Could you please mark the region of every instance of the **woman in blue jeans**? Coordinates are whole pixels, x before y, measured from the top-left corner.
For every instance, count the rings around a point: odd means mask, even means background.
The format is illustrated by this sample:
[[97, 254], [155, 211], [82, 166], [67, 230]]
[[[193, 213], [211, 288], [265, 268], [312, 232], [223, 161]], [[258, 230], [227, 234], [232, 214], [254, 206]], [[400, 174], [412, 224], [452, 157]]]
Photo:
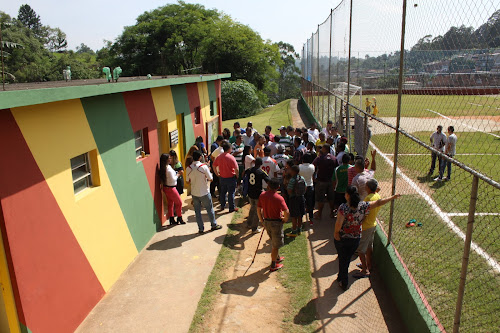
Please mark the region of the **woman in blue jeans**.
[[376, 201], [368, 202], [361, 201], [357, 188], [353, 186], [348, 186], [346, 190], [345, 197], [347, 202], [342, 204], [338, 209], [337, 221], [335, 225], [334, 242], [338, 255], [339, 267], [339, 271], [337, 280], [340, 286], [343, 290], [347, 290], [348, 286], [348, 271], [351, 257], [355, 252], [358, 247], [361, 235], [361, 227], [363, 219], [368, 213], [370, 209], [381, 206], [401, 196], [398, 194], [385, 199], [380, 199]]

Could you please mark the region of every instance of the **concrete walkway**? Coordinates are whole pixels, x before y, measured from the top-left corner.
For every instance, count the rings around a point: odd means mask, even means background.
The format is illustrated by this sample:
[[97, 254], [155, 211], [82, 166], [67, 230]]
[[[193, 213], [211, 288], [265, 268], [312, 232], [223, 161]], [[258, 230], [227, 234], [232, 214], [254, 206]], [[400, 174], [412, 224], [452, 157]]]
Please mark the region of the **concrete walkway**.
[[[164, 332], [175, 333], [188, 331], [199, 300], [209, 275], [214, 265], [227, 231], [227, 226], [231, 221], [233, 213], [229, 214], [227, 209], [217, 216], [218, 224], [224, 225], [222, 229], [199, 236], [193, 209], [184, 208], [184, 219], [188, 224], [169, 227], [155, 234], [147, 245], [130, 265], [100, 302], [96, 306], [75, 332], [81, 333], [110, 332], [130, 333], [145, 332], [151, 333]], [[208, 221], [205, 225], [205, 230], [211, 229]]]
[[[307, 234], [310, 247], [310, 256], [313, 281], [315, 292], [315, 302], [320, 325], [316, 332], [341, 332], [345, 333], [354, 332], [406, 332], [406, 329], [393, 302], [385, 287], [375, 271], [370, 278], [354, 279], [352, 273], [358, 271], [356, 264], [360, 262], [359, 259], [352, 261], [349, 270], [350, 274], [349, 278], [350, 288], [344, 292], [335, 281], [338, 273], [338, 265], [337, 254], [333, 240], [334, 226], [335, 220], [329, 217], [328, 205], [326, 203], [321, 220], [315, 219]], [[291, 109], [295, 127], [302, 127], [305, 119], [298, 111]]]

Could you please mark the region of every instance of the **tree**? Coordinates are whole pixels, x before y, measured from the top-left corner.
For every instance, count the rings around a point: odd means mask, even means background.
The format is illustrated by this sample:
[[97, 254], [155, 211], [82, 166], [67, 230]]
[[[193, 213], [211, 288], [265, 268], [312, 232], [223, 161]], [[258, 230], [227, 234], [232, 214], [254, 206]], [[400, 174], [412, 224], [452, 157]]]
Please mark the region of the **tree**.
[[281, 41], [276, 45], [278, 45], [280, 52], [282, 62], [279, 67], [278, 94], [278, 99], [276, 102], [284, 100], [290, 98], [297, 98], [299, 94], [300, 90], [300, 84], [299, 69], [296, 65], [296, 61], [299, 57], [298, 53], [295, 52], [294, 47], [290, 44]]
[[242, 79], [234, 81], [223, 81], [221, 85], [221, 98], [223, 99], [222, 110], [223, 120], [247, 117], [253, 115], [261, 107], [260, 105], [256, 87], [247, 81]]
[[19, 9], [18, 15], [17, 19], [27, 28], [33, 31], [36, 36], [40, 36], [42, 30], [42, 26], [40, 18], [36, 13], [28, 4], [23, 4]]
[[95, 53], [90, 47], [83, 43], [81, 43], [79, 47], [78, 45], [76, 48], [76, 53], [84, 53], [95, 54]]
[[45, 40], [45, 44], [50, 51], [53, 52], [60, 52], [65, 51], [63, 50], [67, 48], [68, 43], [66, 37], [66, 35], [61, 29], [57, 28], [51, 28], [50, 26], [46, 26], [45, 29], [46, 38]]

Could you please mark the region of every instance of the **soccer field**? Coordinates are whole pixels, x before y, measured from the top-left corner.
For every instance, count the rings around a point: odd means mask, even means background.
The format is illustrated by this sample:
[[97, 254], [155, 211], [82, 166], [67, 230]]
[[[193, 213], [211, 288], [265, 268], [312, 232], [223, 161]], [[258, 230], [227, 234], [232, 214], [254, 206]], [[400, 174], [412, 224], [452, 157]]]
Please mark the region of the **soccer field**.
[[[470, 201], [473, 175], [457, 166], [452, 165], [451, 181], [434, 181], [438, 174], [438, 161], [432, 177], [427, 176], [431, 163], [431, 153], [425, 148], [401, 134], [399, 145], [398, 171], [396, 191], [404, 196], [396, 202], [393, 219], [393, 242], [446, 330], [451, 330], [453, 323]], [[500, 182], [500, 99], [496, 96], [436, 96], [410, 95], [402, 98], [401, 128], [425, 143], [430, 145], [429, 138], [439, 123], [446, 129], [450, 125], [455, 127], [457, 142], [455, 159], [496, 181]], [[500, 325], [500, 319], [495, 315], [500, 309], [498, 298], [500, 294], [500, 191], [480, 179], [463, 311], [461, 329], [465, 331], [488, 332], [497, 330]], [[395, 131], [372, 119], [369, 123], [372, 134], [370, 148], [378, 150], [376, 178], [380, 181], [383, 196], [390, 195], [395, 144]], [[376, 97], [380, 118], [395, 125], [397, 95], [381, 95]], [[379, 215], [381, 221], [389, 221], [389, 208], [384, 206]], [[406, 228], [406, 224], [411, 218], [422, 223], [421, 227]], [[381, 224], [387, 232], [387, 225]]]

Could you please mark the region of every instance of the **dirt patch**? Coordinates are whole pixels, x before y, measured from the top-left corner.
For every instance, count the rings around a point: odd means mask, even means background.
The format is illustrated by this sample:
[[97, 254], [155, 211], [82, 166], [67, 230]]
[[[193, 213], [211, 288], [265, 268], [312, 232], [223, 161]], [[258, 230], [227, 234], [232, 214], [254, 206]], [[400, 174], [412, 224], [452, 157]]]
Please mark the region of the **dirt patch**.
[[234, 237], [239, 241], [233, 246], [233, 250], [237, 251], [235, 264], [226, 271], [226, 279], [221, 285], [221, 290], [213, 305], [213, 309], [205, 320], [204, 332], [282, 332], [281, 326], [284, 316], [284, 311], [290, 301], [288, 293], [278, 280], [277, 274], [269, 272], [270, 260], [270, 245], [268, 235], [264, 232], [255, 261], [248, 271], [246, 271], [250, 265], [261, 234], [253, 234], [246, 226], [246, 219], [248, 215], [249, 205], [244, 205], [240, 220], [229, 226], [238, 232]]

